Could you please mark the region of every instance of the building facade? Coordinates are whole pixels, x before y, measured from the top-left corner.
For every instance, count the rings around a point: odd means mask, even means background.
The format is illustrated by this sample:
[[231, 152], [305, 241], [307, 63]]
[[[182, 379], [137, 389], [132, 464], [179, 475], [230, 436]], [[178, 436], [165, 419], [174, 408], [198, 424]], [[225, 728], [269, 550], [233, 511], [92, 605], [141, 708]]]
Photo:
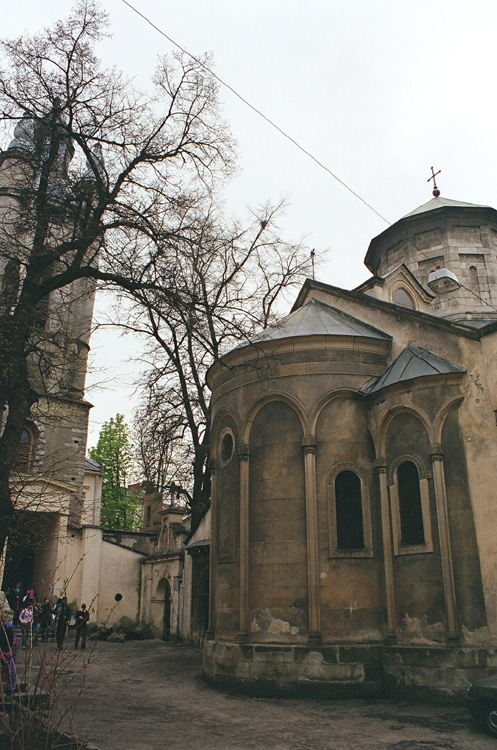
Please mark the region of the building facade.
[[352, 292], [308, 279], [289, 316], [215, 364], [209, 374], [213, 414], [213, 462], [210, 625], [204, 649], [204, 673], [212, 682], [258, 693], [353, 695], [376, 694], [384, 690], [420, 692], [461, 690], [493, 665], [497, 634], [497, 565], [494, 512], [497, 499], [493, 471], [497, 458], [497, 399], [495, 359], [497, 352], [497, 210], [441, 198], [436, 192], [433, 199], [397, 222], [371, 242], [365, 261], [372, 277]]

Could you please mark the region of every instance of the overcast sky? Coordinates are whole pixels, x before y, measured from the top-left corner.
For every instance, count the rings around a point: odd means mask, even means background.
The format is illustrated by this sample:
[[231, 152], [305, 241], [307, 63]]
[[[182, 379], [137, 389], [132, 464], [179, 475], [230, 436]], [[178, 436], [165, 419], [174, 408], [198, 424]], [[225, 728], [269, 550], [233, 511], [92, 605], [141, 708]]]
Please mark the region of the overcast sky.
[[[431, 198], [430, 166], [443, 170], [437, 179], [443, 197], [497, 206], [496, 90], [497, 76], [497, 3], [493, 0], [316, 0], [181, 0], [131, 0], [132, 4], [175, 41], [196, 55], [210, 50], [214, 55], [216, 73], [313, 155], [391, 223]], [[243, 217], [246, 207], [286, 198], [289, 204], [280, 230], [287, 240], [304, 238], [318, 253], [328, 249], [327, 261], [316, 272], [318, 280], [351, 289], [370, 275], [362, 263], [370, 240], [388, 225], [302, 152], [225, 89], [220, 91], [225, 113], [238, 144], [240, 171], [227, 190], [230, 209]], [[101, 0], [111, 20], [112, 37], [100, 46], [103, 61], [121, 68], [145, 87], [159, 55], [173, 52], [174, 46], [119, 0]], [[95, 335], [92, 343], [97, 380], [112, 379], [104, 390], [90, 389], [87, 397], [95, 404], [90, 444], [94, 445], [100, 424], [120, 411], [129, 415], [133, 400], [128, 386], [138, 366], [126, 362], [135, 345], [108, 333]], [[68, 14], [67, 0], [3, 2], [0, 29], [3, 38], [37, 30]]]

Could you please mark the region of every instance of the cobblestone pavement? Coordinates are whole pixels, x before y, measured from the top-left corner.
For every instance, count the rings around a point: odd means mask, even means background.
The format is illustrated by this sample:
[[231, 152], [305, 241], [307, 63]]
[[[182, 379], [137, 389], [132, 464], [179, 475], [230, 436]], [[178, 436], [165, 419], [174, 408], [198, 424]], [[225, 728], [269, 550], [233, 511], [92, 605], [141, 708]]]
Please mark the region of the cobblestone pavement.
[[[312, 701], [288, 699], [258, 699], [228, 694], [208, 686], [201, 680], [201, 654], [198, 650], [157, 641], [124, 643], [98, 643], [94, 651], [78, 652], [59, 667], [72, 678], [65, 692], [65, 699], [69, 701], [80, 691], [72, 721], [73, 730], [79, 737], [100, 750], [264, 750], [342, 750], [380, 748], [386, 750], [472, 750], [497, 749], [497, 740], [485, 735], [470, 719], [464, 706], [440, 706], [381, 700]], [[82, 688], [81, 666], [86, 659], [88, 663]]]

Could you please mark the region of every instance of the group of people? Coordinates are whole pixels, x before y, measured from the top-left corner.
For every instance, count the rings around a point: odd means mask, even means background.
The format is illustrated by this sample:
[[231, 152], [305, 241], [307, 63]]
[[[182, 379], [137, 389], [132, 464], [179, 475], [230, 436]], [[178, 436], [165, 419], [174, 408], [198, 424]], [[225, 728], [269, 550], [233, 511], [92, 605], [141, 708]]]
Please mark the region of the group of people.
[[[5, 611], [0, 608], [0, 660], [2, 680], [7, 692], [13, 692], [17, 689], [16, 672], [16, 662], [18, 641], [15, 628], [19, 625], [21, 632], [21, 647], [25, 649], [32, 644], [37, 645], [39, 637], [44, 644], [48, 642], [50, 627], [54, 629], [57, 648], [62, 649], [65, 635], [71, 620], [71, 609], [67, 602], [67, 596], [61, 596], [53, 607], [48, 597], [44, 598], [43, 602], [36, 600], [34, 588], [29, 587], [25, 594], [20, 593], [22, 589], [21, 584], [18, 583], [9, 602], [13, 610], [13, 622], [9, 622], [6, 618]], [[74, 647], [84, 649], [86, 645], [87, 626], [89, 615], [86, 604], [82, 603], [80, 608], [75, 615], [75, 638]]]
[[[9, 601], [13, 611], [13, 627], [20, 626], [21, 632], [21, 645], [24, 650], [30, 644], [36, 645], [41, 637], [41, 643], [47, 643], [52, 625], [55, 633], [55, 637], [58, 648], [62, 648], [67, 629], [71, 620], [71, 610], [67, 602], [67, 596], [60, 596], [54, 607], [48, 597], [44, 598], [43, 602], [36, 598], [36, 593], [33, 583], [24, 590], [20, 581], [12, 591]], [[83, 650], [86, 645], [86, 633], [89, 613], [84, 602], [75, 614], [75, 649], [81, 644]]]

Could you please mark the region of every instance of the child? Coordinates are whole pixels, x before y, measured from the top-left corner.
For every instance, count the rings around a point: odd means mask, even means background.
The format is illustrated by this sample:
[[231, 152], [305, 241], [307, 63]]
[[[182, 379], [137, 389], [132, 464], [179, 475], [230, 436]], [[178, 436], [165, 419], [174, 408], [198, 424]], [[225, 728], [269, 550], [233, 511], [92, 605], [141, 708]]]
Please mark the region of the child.
[[21, 626], [22, 644], [22, 649], [26, 649], [28, 637], [29, 636], [31, 642], [31, 637], [33, 618], [33, 605], [31, 601], [22, 609], [19, 615], [19, 622]]

